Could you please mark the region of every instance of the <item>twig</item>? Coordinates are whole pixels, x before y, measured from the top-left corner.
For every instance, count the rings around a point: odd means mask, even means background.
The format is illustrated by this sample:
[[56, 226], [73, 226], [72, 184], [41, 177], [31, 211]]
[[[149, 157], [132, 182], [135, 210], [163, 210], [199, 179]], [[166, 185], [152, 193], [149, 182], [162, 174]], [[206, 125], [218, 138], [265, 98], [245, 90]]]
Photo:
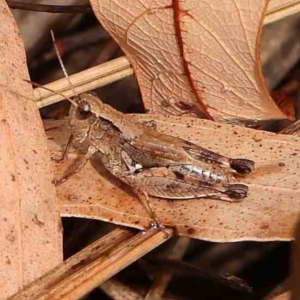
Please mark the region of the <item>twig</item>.
[[131, 288], [119, 281], [115, 279], [110, 279], [106, 281], [100, 286], [100, 289], [106, 293], [111, 299], [118, 300], [142, 300], [144, 299], [145, 291], [144, 291], [140, 288], [134, 288], [136, 289]]
[[[79, 299], [127, 266], [141, 257], [167, 240], [163, 232], [155, 229], [151, 229], [146, 232], [141, 232], [135, 235], [129, 229], [116, 229], [105, 236], [71, 257], [42, 277], [26, 287], [21, 291], [9, 299], [12, 300], [56, 300]], [[172, 230], [168, 229], [169, 238], [172, 236]]]
[[[110, 61], [102, 64], [98, 66], [90, 68], [86, 70], [70, 76], [70, 79], [75, 89], [77, 94], [92, 90], [99, 87], [112, 83], [132, 74], [133, 74], [133, 70], [129, 62], [125, 56]], [[34, 94], [37, 104], [39, 108], [58, 102], [64, 99], [61, 95], [54, 94], [41, 88], [34, 89]], [[64, 94], [66, 96], [70, 97], [74, 96], [72, 90], [71, 92], [70, 87], [66, 78], [61, 79], [44, 86], [46, 87]]]
[[248, 293], [252, 292], [252, 287], [248, 285], [246, 281], [236, 276], [227, 273], [219, 274], [213, 271], [208, 268], [204, 269], [186, 262], [175, 260], [159, 260], [155, 261], [143, 261], [143, 267], [149, 271], [152, 272], [166, 269], [173, 274], [174, 277], [183, 278], [198, 278], [201, 280], [205, 279], [217, 285], [230, 288], [239, 291]]
[[[125, 284], [117, 280], [118, 279], [111, 278], [103, 283], [99, 288], [108, 295], [111, 299], [118, 300], [145, 300], [144, 296], [146, 295], [146, 288], [145, 286], [131, 285], [127, 283]], [[160, 298], [160, 300], [179, 300], [186, 299], [186, 298], [166, 292], [166, 295]]]
[[[145, 296], [145, 300], [153, 300], [162, 299], [162, 297], [167, 287], [173, 276], [171, 272], [166, 269], [165, 269], [158, 271], [158, 272], [155, 276], [155, 278], [153, 284], [148, 292], [146, 298]], [[170, 251], [171, 252], [166, 255], [165, 259], [169, 259], [180, 260], [183, 256], [190, 243], [190, 239], [186, 237], [179, 237], [175, 244]]]
[[266, 17], [264, 21], [264, 25], [275, 22], [286, 17], [300, 12], [300, 1], [298, 0], [273, 0], [269, 2], [269, 4]]
[[91, 13], [92, 9], [90, 5], [51, 5], [41, 4], [31, 3], [20, 1], [12, 1], [10, 0], [6, 2], [11, 9], [16, 9], [32, 11], [40, 12], [55, 13]]
[[286, 128], [285, 128], [278, 133], [284, 134], [296, 136], [300, 136], [300, 120], [299, 120], [295, 122]]

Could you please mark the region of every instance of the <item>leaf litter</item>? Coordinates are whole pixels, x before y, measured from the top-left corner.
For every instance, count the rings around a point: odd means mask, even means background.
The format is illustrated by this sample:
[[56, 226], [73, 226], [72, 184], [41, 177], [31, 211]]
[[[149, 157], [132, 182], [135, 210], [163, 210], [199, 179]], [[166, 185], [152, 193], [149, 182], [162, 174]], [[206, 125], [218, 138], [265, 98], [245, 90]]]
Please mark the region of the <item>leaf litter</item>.
[[29, 78], [24, 47], [16, 24], [6, 3], [2, 1], [0, 5], [1, 26], [0, 31], [0, 64], [1, 68], [0, 79], [0, 135], [1, 139], [0, 150], [0, 171], [1, 175], [0, 186], [1, 203], [0, 218], [1, 231], [0, 238], [0, 249], [1, 257], [0, 268], [1, 280], [0, 291], [1, 299], [6, 299], [27, 284], [38, 278], [62, 261], [62, 236], [61, 221], [56, 204], [56, 192], [51, 182], [51, 172], [50, 158], [45, 135], [39, 113], [33, 98], [32, 88], [22, 80]]

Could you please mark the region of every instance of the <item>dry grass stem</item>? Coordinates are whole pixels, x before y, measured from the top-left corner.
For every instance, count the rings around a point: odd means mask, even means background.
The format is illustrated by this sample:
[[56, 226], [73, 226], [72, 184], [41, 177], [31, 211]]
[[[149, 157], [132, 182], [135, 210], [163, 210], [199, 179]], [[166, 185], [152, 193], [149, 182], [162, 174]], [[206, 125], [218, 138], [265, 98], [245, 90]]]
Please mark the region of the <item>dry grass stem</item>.
[[[141, 232], [135, 235], [127, 229], [117, 229], [102, 238], [101, 238], [64, 262], [40, 279], [29, 285], [17, 294], [13, 296], [10, 300], [38, 300], [79, 299], [127, 266], [153, 249], [167, 240], [163, 232], [151, 229], [146, 232]], [[172, 235], [172, 230], [167, 229], [170, 238]]]
[[119, 281], [115, 279], [110, 279], [106, 281], [100, 286], [100, 289], [106, 293], [109, 297], [115, 300], [144, 300], [144, 296], [142, 296], [146, 293], [140, 288], [136, 287], [133, 289]]
[[266, 17], [264, 21], [264, 25], [278, 21], [286, 17], [300, 12], [300, 1], [298, 0], [271, 0], [269, 3]]
[[[121, 79], [132, 74], [133, 74], [133, 70], [129, 62], [126, 57], [121, 57], [95, 67], [90, 68], [86, 70], [70, 76], [70, 79], [75, 89], [78, 94], [85, 92], [104, 86]], [[56, 94], [43, 89], [44, 88], [35, 88], [34, 91], [34, 95], [37, 102], [39, 108], [58, 102], [64, 99], [61, 95]], [[45, 85], [46, 88], [56, 91], [63, 94], [68, 97], [74, 96], [71, 88], [66, 77], [56, 81], [49, 84]]]
[[104, 253], [111, 250], [119, 244], [131, 238], [135, 234], [131, 231], [126, 229], [115, 229], [115, 230], [106, 235], [73, 256], [71, 257], [36, 281], [27, 286], [21, 291], [10, 298], [10, 300], [49, 299], [49, 294], [52, 294], [53, 291], [57, 291], [57, 287], [70, 276], [79, 272], [80, 272], [81, 268], [91, 263], [99, 258]]
[[300, 135], [300, 120], [299, 120], [295, 122], [286, 128], [285, 128], [279, 133], [284, 134], [290, 135], [297, 136], [299, 137]]
[[[155, 276], [155, 278], [153, 284], [148, 292], [146, 298], [145, 296], [145, 300], [157, 300], [162, 299], [162, 295], [163, 296], [166, 289], [173, 276], [171, 272], [167, 270], [160, 270]], [[169, 249], [170, 253], [167, 254], [165, 258], [167, 259], [180, 260], [181, 260], [187, 249], [190, 243], [190, 238], [184, 237], [180, 237], [177, 241], [173, 246], [172, 249]]]

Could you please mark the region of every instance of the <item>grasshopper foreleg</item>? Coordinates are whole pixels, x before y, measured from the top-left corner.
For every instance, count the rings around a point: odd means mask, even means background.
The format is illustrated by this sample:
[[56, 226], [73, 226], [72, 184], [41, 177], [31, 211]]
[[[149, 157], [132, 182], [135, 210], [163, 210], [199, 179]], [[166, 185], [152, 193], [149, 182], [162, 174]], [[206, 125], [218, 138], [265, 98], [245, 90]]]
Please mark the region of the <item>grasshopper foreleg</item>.
[[74, 175], [80, 172], [84, 167], [93, 154], [99, 150], [96, 147], [92, 146], [91, 145], [88, 149], [88, 150], [84, 157], [82, 157], [76, 166], [61, 178], [59, 179], [55, 179], [51, 182], [56, 186], [64, 182], [69, 178]]
[[74, 136], [72, 133], [69, 138], [66, 146], [60, 158], [53, 158], [52, 156], [51, 160], [53, 160], [57, 162], [59, 162], [63, 161], [67, 159], [68, 153], [72, 144], [74, 137]]
[[184, 179], [179, 178], [172, 170], [165, 168], [152, 168], [143, 171], [137, 174], [134, 179], [133, 188], [144, 192], [151, 196], [168, 199], [182, 199], [209, 198], [231, 202], [239, 202], [248, 195], [248, 186], [241, 184], [232, 184], [226, 183], [226, 184], [217, 186], [200, 180], [190, 178]]

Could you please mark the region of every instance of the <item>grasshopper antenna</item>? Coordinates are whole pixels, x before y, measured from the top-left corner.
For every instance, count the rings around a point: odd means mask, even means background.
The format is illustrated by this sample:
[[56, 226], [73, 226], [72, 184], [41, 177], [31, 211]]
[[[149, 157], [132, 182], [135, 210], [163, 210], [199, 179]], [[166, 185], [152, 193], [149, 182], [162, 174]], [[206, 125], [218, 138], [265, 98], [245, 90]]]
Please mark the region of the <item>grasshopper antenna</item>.
[[46, 87], [42, 85], [32, 81], [31, 80], [23, 79], [26, 82], [30, 83], [34, 86], [39, 87], [46, 90], [55, 93], [53, 94], [57, 94], [61, 96], [69, 101], [70, 101], [70, 103], [76, 107], [78, 106], [77, 102], [68, 97], [62, 93], [56, 91], [52, 89]]
[[72, 84], [69, 76], [64, 65], [58, 49], [56, 42], [55, 36], [53, 31], [51, 30], [50, 29], [51, 36], [53, 43], [55, 51], [59, 61], [61, 67], [64, 74], [68, 81], [69, 85], [71, 88], [73, 92], [74, 96], [78, 96], [76, 92], [75, 91], [74, 86]]
[[[77, 93], [76, 93], [73, 85], [72, 84], [64, 65], [57, 46], [54, 34], [52, 30], [50, 30], [51, 35], [55, 51], [58, 58], [59, 62], [64, 74], [68, 81], [69, 85], [70, 86], [72, 90], [74, 95], [77, 96]], [[70, 103], [76, 107], [78, 106], [78, 103], [70, 98], [61, 93], [48, 88], [44, 86], [29, 80], [23, 80], [25, 81], [32, 84], [34, 86], [39, 87], [54, 93], [59, 95], [63, 97], [69, 101]]]

